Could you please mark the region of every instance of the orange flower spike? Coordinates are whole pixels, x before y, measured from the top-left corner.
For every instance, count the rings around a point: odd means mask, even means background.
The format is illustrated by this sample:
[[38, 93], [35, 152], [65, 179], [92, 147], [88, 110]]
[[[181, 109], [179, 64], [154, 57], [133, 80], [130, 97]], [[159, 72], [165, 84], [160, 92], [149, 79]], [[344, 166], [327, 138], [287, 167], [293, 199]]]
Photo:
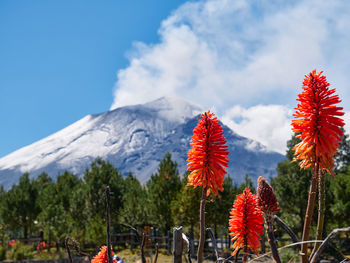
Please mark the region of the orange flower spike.
[[297, 133], [301, 133], [296, 137], [303, 140], [294, 147], [295, 153], [295, 160], [301, 160], [300, 167], [305, 169], [317, 162], [321, 168], [333, 174], [334, 159], [333, 159], [343, 135], [341, 128], [344, 124], [344, 121], [338, 117], [344, 115], [343, 108], [335, 106], [341, 102], [338, 95], [334, 95], [336, 89], [329, 89], [330, 84], [327, 81], [325, 76], [322, 76], [322, 71], [318, 73], [314, 69], [309, 75], [305, 76], [303, 84], [303, 92], [298, 95], [298, 101], [300, 102], [295, 109], [294, 119], [292, 122], [292, 130]]
[[[91, 263], [108, 263], [107, 246], [102, 246], [99, 252], [91, 261]], [[112, 261], [115, 262], [115, 260]]]
[[246, 188], [242, 194], [238, 195], [236, 199], [230, 212], [229, 227], [230, 236], [232, 236], [232, 241], [234, 241], [233, 248], [233, 256], [242, 247], [250, 248], [254, 253], [258, 253], [258, 249], [260, 248], [260, 237], [263, 233], [263, 220], [262, 213], [258, 206], [257, 199], [256, 195], [252, 194], [249, 188]]
[[212, 191], [214, 196], [218, 195], [218, 190], [223, 191], [224, 176], [226, 173], [226, 168], [228, 165], [228, 147], [224, 145], [226, 142], [223, 132], [223, 130], [214, 114], [209, 111], [201, 115], [197, 125], [194, 129], [192, 138], [191, 147], [188, 153], [188, 171], [192, 171], [188, 177], [189, 183], [187, 184], [195, 187], [200, 186], [207, 189], [207, 196]]
[[91, 263], [107, 263], [108, 261], [107, 251], [107, 247], [106, 246], [102, 246], [99, 252], [91, 261]]

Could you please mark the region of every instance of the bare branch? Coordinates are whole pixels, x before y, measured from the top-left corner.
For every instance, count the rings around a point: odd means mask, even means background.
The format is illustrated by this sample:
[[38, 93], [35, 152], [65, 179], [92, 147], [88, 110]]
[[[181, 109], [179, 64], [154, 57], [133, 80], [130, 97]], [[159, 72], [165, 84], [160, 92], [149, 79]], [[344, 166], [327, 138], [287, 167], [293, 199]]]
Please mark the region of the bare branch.
[[214, 250], [216, 256], [216, 260], [220, 259], [219, 258], [219, 254], [216, 242], [216, 240], [213, 233], [211, 228], [206, 228], [206, 230], [209, 234], [211, 238], [213, 244]]
[[206, 230], [209, 234], [211, 238], [213, 245], [216, 257], [216, 262], [223, 262], [225, 259], [219, 256], [219, 253], [217, 245], [216, 240], [213, 233], [211, 228], [207, 228]]
[[77, 254], [85, 256], [87, 256], [89, 259], [90, 261], [90, 257], [89, 254], [82, 252], [80, 249], [79, 243], [73, 238], [68, 236], [65, 240], [65, 244], [69, 259], [69, 262], [71, 263], [73, 262], [72, 259], [71, 253], [69, 245], [69, 241], [71, 242]]
[[[73, 263], [71, 254], [70, 250], [69, 245], [68, 243], [71, 238], [70, 237], [66, 237], [65, 242], [65, 246], [68, 254], [69, 260], [70, 263]], [[74, 238], [73, 240], [75, 241]]]
[[[319, 242], [323, 242], [319, 240], [310, 240], [306, 241], [297, 242], [281, 247], [277, 249], [280, 250], [281, 250], [285, 248], [292, 247], [298, 245], [300, 245], [306, 243]], [[250, 262], [252, 262], [262, 258], [270, 255], [271, 254], [273, 253], [271, 252], [267, 252], [269, 253], [266, 253], [250, 260]]]
[[157, 241], [156, 246], [156, 252], [155, 259], [154, 263], [157, 263], [158, 256], [159, 250], [159, 246]]
[[342, 228], [334, 229], [327, 237], [322, 243], [319, 248], [312, 257], [310, 261], [311, 263], [316, 262], [318, 258], [325, 248], [330, 240], [336, 235], [341, 232], [346, 232], [350, 231], [350, 227], [346, 227], [348, 228]]
[[233, 262], [229, 260], [234, 257], [235, 257], [234, 262], [237, 263], [238, 261], [238, 259], [239, 253], [241, 249], [240, 247], [235, 255], [232, 255], [225, 259], [224, 260], [223, 262]]
[[142, 263], [146, 263], [146, 261], [144, 253], [144, 249], [146, 237], [146, 235], [144, 232], [142, 235], [141, 250], [141, 257]]
[[287, 232], [295, 243], [300, 242], [300, 240], [297, 236], [289, 227], [283, 220], [276, 215], [274, 215], [274, 219], [276, 222], [277, 223]]
[[141, 236], [137, 229], [130, 225], [123, 223], [118, 223], [121, 225], [125, 227], [130, 229], [135, 232], [136, 235], [138, 240], [141, 241], [142, 241]]

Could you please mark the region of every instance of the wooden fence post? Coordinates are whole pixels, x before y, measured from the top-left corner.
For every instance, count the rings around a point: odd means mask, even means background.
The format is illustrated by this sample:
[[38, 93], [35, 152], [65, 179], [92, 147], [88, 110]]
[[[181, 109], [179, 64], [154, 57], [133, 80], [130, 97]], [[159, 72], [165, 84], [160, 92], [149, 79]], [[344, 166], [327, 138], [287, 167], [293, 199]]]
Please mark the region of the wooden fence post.
[[182, 226], [178, 228], [175, 227], [173, 233], [173, 263], [182, 263], [183, 242], [182, 237]]

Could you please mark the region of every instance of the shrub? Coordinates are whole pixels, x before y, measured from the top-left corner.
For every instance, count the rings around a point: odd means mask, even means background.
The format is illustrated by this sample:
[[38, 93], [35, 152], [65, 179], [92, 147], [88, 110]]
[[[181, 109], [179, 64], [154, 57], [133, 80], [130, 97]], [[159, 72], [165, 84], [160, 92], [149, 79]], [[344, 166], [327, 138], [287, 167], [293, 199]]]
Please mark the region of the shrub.
[[10, 259], [17, 261], [23, 260], [26, 259], [33, 259], [35, 251], [33, 250], [33, 246], [31, 245], [25, 245], [19, 242], [16, 242], [12, 247], [10, 253]]
[[7, 249], [4, 247], [0, 246], [0, 261], [2, 261], [6, 259], [6, 253]]

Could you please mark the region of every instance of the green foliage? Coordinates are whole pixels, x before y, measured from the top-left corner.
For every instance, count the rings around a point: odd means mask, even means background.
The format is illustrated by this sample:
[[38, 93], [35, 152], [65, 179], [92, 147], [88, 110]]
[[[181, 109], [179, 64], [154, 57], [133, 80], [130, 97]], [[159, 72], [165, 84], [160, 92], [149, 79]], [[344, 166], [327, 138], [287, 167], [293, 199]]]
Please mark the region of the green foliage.
[[246, 173], [244, 180], [245, 181], [241, 183], [237, 190], [237, 194], [242, 194], [245, 188], [250, 188], [251, 192], [255, 194], [256, 192], [256, 190], [254, 186], [253, 182], [250, 177]]
[[[41, 193], [38, 199], [38, 203], [41, 209], [41, 211], [38, 217], [39, 224], [44, 231], [45, 237], [50, 243], [53, 239], [57, 242], [62, 242], [66, 236], [71, 234], [71, 230], [68, 226], [72, 224], [72, 219], [74, 212], [72, 209], [72, 205], [73, 199], [70, 198], [71, 193], [75, 191], [77, 188], [81, 187], [82, 181], [73, 174], [65, 172], [61, 175], [58, 175], [56, 184], [49, 180], [43, 180], [46, 182], [42, 188]], [[38, 178], [38, 182], [43, 181], [42, 178]]]
[[[105, 239], [105, 231], [101, 231], [101, 227], [97, 226], [97, 222], [102, 226], [106, 226], [106, 194], [105, 196], [106, 187], [109, 186], [111, 193], [111, 225], [117, 225], [118, 213], [115, 211], [120, 211], [122, 208], [122, 197], [124, 186], [123, 177], [113, 165], [99, 158], [91, 163], [91, 169], [87, 169], [84, 175], [85, 184], [83, 186], [83, 190], [81, 193], [85, 200], [86, 200], [85, 205], [87, 220], [87, 222], [83, 222], [88, 226], [87, 228], [88, 232], [86, 237], [88, 241], [92, 241]], [[79, 202], [84, 201], [80, 199]]]
[[336, 173], [346, 173], [350, 164], [350, 142], [349, 135], [347, 134], [345, 134], [345, 131], [342, 127], [343, 133], [344, 131], [344, 137], [343, 135], [342, 140], [340, 143], [338, 151], [336, 155], [335, 156], [335, 169]]
[[[3, 247], [7, 247], [9, 236], [26, 237], [30, 235], [39, 235], [39, 231], [43, 231], [45, 239], [50, 242], [56, 242], [61, 245], [67, 235], [72, 236], [82, 244], [87, 243], [104, 244], [106, 237], [106, 215], [105, 190], [108, 185], [111, 190], [111, 230], [115, 232], [120, 231], [120, 222], [139, 228], [150, 226], [165, 233], [175, 225], [181, 225], [185, 227], [185, 232], [190, 232], [191, 238], [198, 229], [199, 219], [199, 208], [202, 189], [187, 186], [187, 174], [181, 181], [177, 167], [177, 163], [173, 161], [169, 152], [160, 163], [157, 172], [153, 174], [147, 184], [143, 186], [132, 173], [124, 177], [108, 162], [98, 159], [92, 162], [91, 167], [87, 168], [82, 180], [73, 174], [66, 172], [58, 176], [54, 182], [45, 172], [38, 176], [36, 180], [31, 180], [29, 174], [25, 174], [20, 178], [19, 183], [7, 191], [0, 187], [0, 241]], [[297, 163], [292, 161], [293, 157], [293, 147], [298, 141], [294, 135], [288, 143], [287, 159], [278, 164], [278, 176], [271, 180], [281, 211], [279, 215], [296, 232], [301, 232], [304, 218], [311, 173], [300, 169]], [[338, 174], [334, 179], [326, 175], [326, 222], [327, 232], [330, 228], [350, 226], [350, 168], [345, 169], [349, 145], [349, 141], [345, 135], [342, 146], [343, 152], [341, 158], [336, 159]], [[206, 225], [213, 228], [215, 235], [227, 234], [227, 228], [229, 217], [229, 212], [232, 207], [236, 195], [242, 193], [247, 186], [255, 193], [254, 184], [247, 174], [243, 183], [239, 186], [233, 185], [231, 177], [225, 177], [224, 184], [224, 191], [218, 193], [222, 196], [214, 199], [209, 195], [206, 208]], [[7, 253], [12, 259], [18, 259], [32, 257], [29, 247], [19, 245], [18, 250]], [[0, 259], [3, 253], [0, 249]]]
[[149, 200], [150, 207], [150, 219], [153, 224], [156, 225], [166, 233], [174, 224], [173, 219], [171, 215], [171, 210], [170, 205], [172, 201], [176, 199], [177, 194], [181, 188], [181, 182], [178, 171], [177, 167], [177, 163], [171, 160], [171, 154], [167, 153], [159, 165], [157, 173], [152, 175], [150, 179], [147, 184], [147, 188]]
[[[3, 187], [4, 186], [0, 186], [0, 247], [4, 247], [7, 246], [9, 240], [9, 236], [7, 232], [7, 228], [3, 220], [3, 217], [1, 216], [2, 212], [1, 211], [3, 207], [3, 205], [4, 197], [6, 193]], [[1, 258], [0, 260], [1, 262]]]
[[190, 231], [193, 235], [194, 230], [194, 226], [199, 223], [199, 212], [201, 196], [202, 189], [199, 187], [195, 188], [192, 186], [187, 186], [188, 181], [188, 177], [189, 176], [185, 175], [182, 181], [181, 188], [177, 195], [175, 200], [172, 201], [171, 205], [172, 211], [171, 209], [173, 219], [175, 224], [179, 226], [190, 227]]
[[[286, 160], [279, 163], [277, 169], [278, 176], [271, 179], [271, 184], [274, 189], [279, 204], [280, 210], [279, 216], [296, 232], [302, 232], [304, 218], [307, 204], [308, 194], [311, 177], [311, 169], [305, 170], [300, 169], [297, 162], [293, 162], [294, 153], [293, 148], [300, 140], [293, 135], [287, 144], [288, 148], [286, 156]], [[338, 153], [335, 159], [336, 170], [341, 171], [334, 179], [329, 174], [325, 174], [326, 180], [326, 207], [325, 228], [328, 231], [336, 227], [348, 226], [350, 223], [350, 203], [349, 199], [350, 193], [350, 173], [349, 169], [350, 151], [350, 141], [347, 135], [344, 136]], [[316, 213], [314, 213], [314, 226], [316, 223]], [[316, 202], [316, 210], [317, 208], [317, 200]]]
[[20, 261], [26, 259], [33, 259], [34, 257], [35, 252], [32, 245], [26, 245], [20, 242], [16, 242], [12, 247], [9, 254], [9, 258], [12, 260], [16, 261]]
[[2, 220], [6, 227], [13, 232], [17, 232], [18, 230], [22, 230], [25, 238], [27, 238], [29, 234], [33, 232], [34, 228], [34, 222], [38, 215], [40, 211], [40, 209], [37, 203], [38, 189], [34, 181], [29, 179], [29, 174], [25, 173], [24, 175], [20, 177], [18, 185], [14, 185], [9, 191], [3, 194], [2, 207], [0, 211]]
[[137, 178], [130, 174], [124, 179], [124, 185], [125, 189], [124, 190], [122, 199], [123, 207], [120, 212], [121, 220], [123, 223], [131, 225], [135, 227], [140, 227], [144, 226], [148, 224], [149, 212], [148, 205], [149, 207], [147, 196], [147, 192], [144, 186], [141, 185]]
[[330, 185], [329, 190], [333, 195], [333, 201], [330, 205], [330, 210], [332, 214], [332, 222], [331, 222], [334, 227], [346, 227], [350, 225], [350, 165], [346, 173], [339, 173], [335, 178], [331, 180], [331, 184]]
[[[227, 176], [224, 180], [224, 186], [223, 184], [224, 191], [219, 193], [220, 197], [214, 199], [208, 202], [206, 207], [207, 215], [206, 220], [208, 225], [213, 227], [215, 236], [218, 237], [218, 227], [221, 227], [223, 233], [228, 233], [228, 228], [229, 214], [238, 191], [237, 187], [234, 186], [231, 178]], [[251, 184], [250, 188], [254, 190], [251, 179], [246, 176], [246, 181], [238, 189], [244, 188], [246, 183], [247, 185]]]
[[0, 262], [5, 260], [6, 258], [6, 254], [7, 250], [4, 246], [0, 246]]
[[122, 176], [113, 165], [99, 158], [91, 163], [91, 168], [86, 170], [84, 176], [84, 180], [85, 182], [84, 186], [85, 188], [88, 207], [87, 208], [89, 218], [97, 215], [104, 219], [105, 215], [105, 198], [102, 197], [106, 195], [105, 194], [106, 187], [109, 186], [112, 194], [111, 197], [111, 206], [112, 210], [119, 210], [122, 206], [121, 202], [122, 198], [123, 186], [123, 178]]
[[293, 157], [294, 153], [293, 148], [300, 140], [293, 135], [291, 139], [287, 143], [288, 150], [286, 155], [287, 159], [279, 163], [277, 169], [277, 177], [271, 179], [271, 185], [273, 188], [279, 204], [280, 210], [279, 216], [296, 232], [302, 232], [304, 218], [308, 197], [308, 193], [311, 177], [311, 170], [301, 170], [297, 162], [293, 162]]

